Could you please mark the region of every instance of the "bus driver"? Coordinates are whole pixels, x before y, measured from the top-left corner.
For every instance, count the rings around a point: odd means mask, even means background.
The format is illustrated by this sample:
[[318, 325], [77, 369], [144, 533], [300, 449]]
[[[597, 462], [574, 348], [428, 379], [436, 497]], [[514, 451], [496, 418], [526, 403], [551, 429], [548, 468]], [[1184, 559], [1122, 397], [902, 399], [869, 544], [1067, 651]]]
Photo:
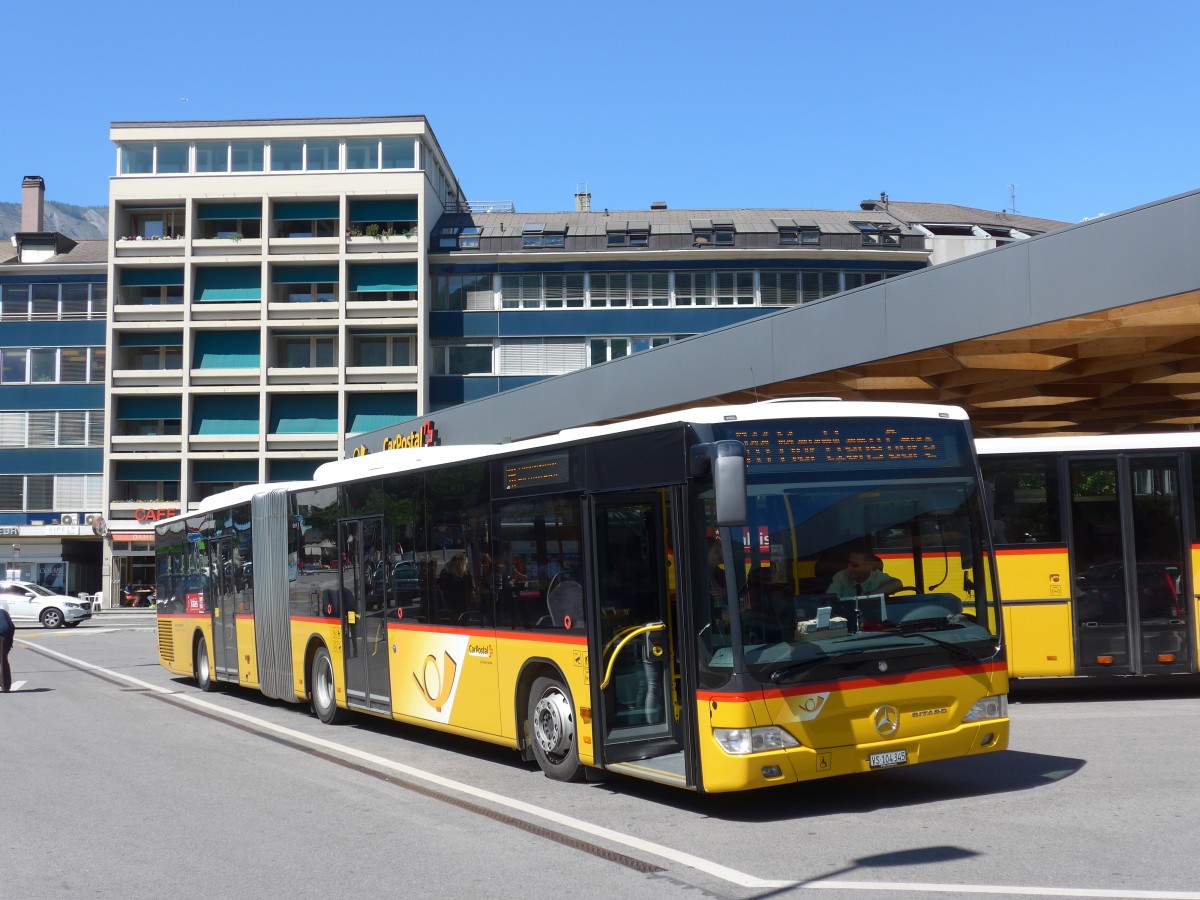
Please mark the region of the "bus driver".
[[890, 594], [902, 588], [902, 581], [884, 573], [882, 560], [873, 553], [862, 551], [851, 551], [848, 555], [846, 568], [836, 573], [825, 593], [836, 595], [840, 598], [851, 598], [873, 594]]

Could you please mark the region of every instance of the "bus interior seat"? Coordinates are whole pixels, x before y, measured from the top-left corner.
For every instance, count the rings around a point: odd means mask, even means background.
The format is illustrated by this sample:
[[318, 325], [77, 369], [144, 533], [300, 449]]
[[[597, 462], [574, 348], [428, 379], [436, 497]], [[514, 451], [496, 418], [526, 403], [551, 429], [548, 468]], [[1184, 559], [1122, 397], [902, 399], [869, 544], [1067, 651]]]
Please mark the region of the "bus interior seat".
[[565, 623], [570, 619], [570, 627], [581, 627], [584, 621], [583, 598], [583, 589], [580, 583], [569, 579], [569, 573], [562, 572], [556, 576], [556, 581], [547, 592], [547, 605], [551, 621], [554, 626], [567, 627]]

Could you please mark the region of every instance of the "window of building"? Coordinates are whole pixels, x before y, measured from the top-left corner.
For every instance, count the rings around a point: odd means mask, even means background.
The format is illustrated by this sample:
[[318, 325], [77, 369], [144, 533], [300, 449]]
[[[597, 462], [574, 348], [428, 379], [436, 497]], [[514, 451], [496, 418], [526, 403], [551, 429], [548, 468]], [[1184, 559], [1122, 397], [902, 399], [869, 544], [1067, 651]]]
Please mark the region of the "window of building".
[[763, 271], [759, 273], [760, 283], [760, 296], [762, 305], [793, 305], [799, 301], [799, 276], [798, 272], [778, 271]]
[[416, 342], [415, 335], [407, 333], [397, 334], [369, 334], [351, 335], [351, 365], [359, 367], [379, 367], [412, 366], [416, 365]]
[[304, 167], [304, 140], [272, 140], [270, 144], [270, 165], [271, 171], [302, 171]]
[[438, 249], [479, 249], [482, 227], [478, 226], [446, 226], [441, 229], [438, 236]]
[[407, 137], [382, 138], [380, 142], [381, 165], [382, 169], [410, 169], [417, 168], [417, 142], [415, 138]]
[[128, 219], [128, 228], [121, 238], [123, 240], [156, 240], [182, 238], [185, 234], [185, 212], [183, 206], [176, 207], [125, 209]]
[[189, 145], [185, 142], [161, 142], [156, 145], [156, 172], [160, 174], [166, 174], [185, 173], [189, 171], [188, 161]]
[[629, 273], [621, 272], [619, 273], [590, 273], [588, 278], [589, 286], [588, 290], [589, 304], [593, 308], [616, 307], [625, 307], [629, 305], [629, 288], [630, 282]]
[[565, 226], [547, 227], [546, 223], [528, 223], [523, 226], [522, 235], [522, 249], [562, 249], [565, 245]]
[[418, 222], [417, 200], [400, 198], [398, 199], [356, 199], [350, 201], [348, 236], [381, 238], [395, 235], [404, 236], [411, 236], [416, 233]]
[[20, 284], [0, 285], [0, 321], [15, 321], [28, 320], [30, 313], [29, 301], [30, 297], [30, 285]]
[[123, 287], [120, 296], [120, 304], [125, 305], [170, 305], [183, 304], [183, 285], [165, 285], [163, 286], [141, 286]]
[[448, 341], [435, 343], [431, 348], [433, 371], [434, 375], [456, 375], [489, 374], [493, 372], [493, 348], [491, 343], [483, 343]]
[[900, 244], [900, 228], [892, 223], [882, 222], [853, 222], [849, 224], [857, 228], [861, 235], [861, 244], [865, 247], [893, 247], [898, 248]]
[[275, 236], [279, 238], [297, 238], [334, 237], [338, 235], [339, 213], [339, 205], [337, 200], [322, 201], [280, 202], [274, 205]]
[[0, 448], [59, 447], [102, 446], [103, 410], [24, 410], [18, 411], [0, 411]]
[[585, 303], [584, 277], [582, 273], [545, 273], [543, 277], [543, 301], [545, 308], [582, 308]]
[[850, 290], [876, 283], [883, 280], [887, 277], [885, 273], [873, 272], [854, 272], [848, 271], [843, 273], [845, 290]]
[[502, 339], [498, 349], [499, 375], [552, 375], [563, 374], [583, 368], [587, 365], [587, 345], [583, 339], [578, 337], [542, 337], [538, 338]]
[[513, 309], [524, 308], [533, 309], [540, 308], [542, 301], [542, 278], [540, 274], [525, 274], [521, 275], [502, 275], [501, 280], [501, 309]]
[[754, 272], [716, 272], [717, 300], [717, 305], [754, 305]]
[[236, 172], [260, 172], [265, 170], [265, 150], [263, 141], [231, 141], [230, 146], [230, 153], [231, 171]]
[[333, 367], [337, 364], [336, 345], [336, 336], [331, 334], [281, 336], [277, 342], [277, 365], [283, 368]]
[[137, 142], [120, 144], [120, 174], [124, 175], [139, 174], [152, 174], [153, 168], [154, 144], [150, 143]]
[[120, 368], [144, 371], [165, 371], [181, 369], [182, 354], [180, 347], [160, 346], [158, 347], [136, 347], [128, 348], [123, 351], [123, 364]]
[[225, 141], [202, 141], [195, 144], [195, 172], [200, 173], [224, 173], [229, 171], [229, 143]]
[[836, 271], [810, 272], [801, 272], [801, 302], [808, 302], [836, 294], [841, 291], [840, 278], [841, 273]]
[[312, 282], [310, 283], [292, 283], [275, 285], [275, 302], [286, 303], [335, 302], [337, 298], [337, 282]]
[[335, 139], [306, 140], [305, 153], [305, 171], [323, 171], [339, 169], [339, 151], [340, 141]]
[[495, 308], [495, 294], [491, 275], [437, 276], [435, 280], [435, 290], [433, 301], [433, 310], [490, 310]]
[[676, 272], [674, 277], [675, 285], [675, 306], [690, 306], [713, 305], [713, 272]]
[[589, 339], [589, 364], [594, 365], [616, 359], [664, 345], [671, 342], [672, 338], [664, 336], [655, 337], [616, 337], [594, 338]]
[[367, 139], [347, 139], [346, 144], [346, 166], [348, 170], [378, 169], [380, 157], [379, 139], [375, 138]]
[[665, 307], [670, 305], [669, 275], [665, 272], [642, 273], [636, 272], [630, 275], [632, 307]]

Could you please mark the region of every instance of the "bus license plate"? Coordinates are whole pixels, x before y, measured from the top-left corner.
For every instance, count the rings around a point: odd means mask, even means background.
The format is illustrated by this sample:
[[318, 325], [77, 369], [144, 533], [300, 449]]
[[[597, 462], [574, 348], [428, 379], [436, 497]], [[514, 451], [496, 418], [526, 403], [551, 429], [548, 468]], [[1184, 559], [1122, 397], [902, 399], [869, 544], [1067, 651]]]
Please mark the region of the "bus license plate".
[[871, 754], [869, 758], [869, 764], [871, 769], [884, 768], [898, 766], [907, 764], [907, 750], [896, 750], [888, 752]]

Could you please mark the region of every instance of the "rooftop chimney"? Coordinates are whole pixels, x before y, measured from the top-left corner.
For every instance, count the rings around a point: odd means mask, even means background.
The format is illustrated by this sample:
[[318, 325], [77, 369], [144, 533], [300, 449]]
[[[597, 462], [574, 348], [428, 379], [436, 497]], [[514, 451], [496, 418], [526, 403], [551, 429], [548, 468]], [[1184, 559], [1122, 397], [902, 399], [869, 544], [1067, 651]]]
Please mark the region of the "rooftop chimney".
[[575, 212], [591, 212], [591, 195], [586, 185], [579, 185], [575, 194]]
[[668, 209], [668, 205], [666, 201], [652, 201], [650, 205], [650, 210], [664, 210]]
[[22, 198], [21, 231], [25, 233], [39, 233], [44, 231], [44, 193], [45, 189], [44, 180], [39, 176], [25, 176], [22, 182]]

